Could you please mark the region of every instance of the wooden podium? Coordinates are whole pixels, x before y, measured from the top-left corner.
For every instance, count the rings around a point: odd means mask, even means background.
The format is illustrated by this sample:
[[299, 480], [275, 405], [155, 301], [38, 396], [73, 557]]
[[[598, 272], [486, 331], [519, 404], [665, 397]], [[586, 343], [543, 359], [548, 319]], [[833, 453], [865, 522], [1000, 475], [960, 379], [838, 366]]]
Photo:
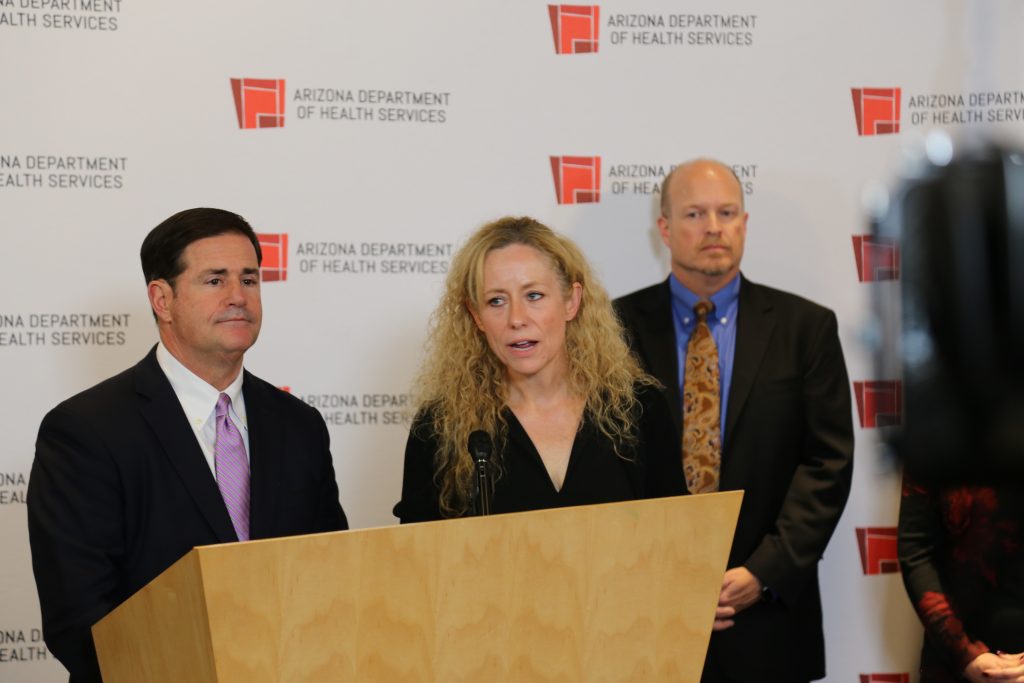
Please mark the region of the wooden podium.
[[378, 528], [195, 548], [92, 628], [105, 683], [399, 682], [524, 681], [699, 681], [721, 582], [743, 493], [728, 492]]

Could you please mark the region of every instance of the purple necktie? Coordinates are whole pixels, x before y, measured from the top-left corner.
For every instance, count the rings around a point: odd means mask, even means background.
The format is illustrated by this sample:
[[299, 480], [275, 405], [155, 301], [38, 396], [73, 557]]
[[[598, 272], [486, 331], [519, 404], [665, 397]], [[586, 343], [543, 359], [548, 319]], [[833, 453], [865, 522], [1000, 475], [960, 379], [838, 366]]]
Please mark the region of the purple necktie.
[[249, 540], [250, 488], [250, 478], [246, 452], [240, 433], [229, 416], [231, 401], [228, 395], [221, 393], [216, 406], [216, 440], [214, 449], [216, 477], [219, 488], [239, 540], [244, 541]]

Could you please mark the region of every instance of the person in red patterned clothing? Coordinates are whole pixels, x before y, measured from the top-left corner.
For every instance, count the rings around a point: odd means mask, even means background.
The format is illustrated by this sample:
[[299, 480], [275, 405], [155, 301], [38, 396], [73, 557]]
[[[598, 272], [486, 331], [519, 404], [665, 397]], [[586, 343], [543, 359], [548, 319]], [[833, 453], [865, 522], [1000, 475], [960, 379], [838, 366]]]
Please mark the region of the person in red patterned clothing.
[[942, 487], [921, 484], [905, 474], [899, 521], [899, 561], [906, 589], [926, 631], [921, 660], [921, 683], [1008, 681], [1024, 683], [1024, 487], [965, 485]]

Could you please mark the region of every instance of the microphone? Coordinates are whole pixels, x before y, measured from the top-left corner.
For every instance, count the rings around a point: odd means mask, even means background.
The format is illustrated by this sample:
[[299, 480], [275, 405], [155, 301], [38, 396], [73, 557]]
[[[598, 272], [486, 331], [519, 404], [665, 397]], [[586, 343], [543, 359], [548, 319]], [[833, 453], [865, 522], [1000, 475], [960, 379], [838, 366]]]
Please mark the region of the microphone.
[[490, 436], [482, 430], [476, 430], [469, 435], [468, 448], [473, 459], [476, 472], [474, 490], [475, 507], [478, 515], [491, 515], [489, 461], [493, 446]]

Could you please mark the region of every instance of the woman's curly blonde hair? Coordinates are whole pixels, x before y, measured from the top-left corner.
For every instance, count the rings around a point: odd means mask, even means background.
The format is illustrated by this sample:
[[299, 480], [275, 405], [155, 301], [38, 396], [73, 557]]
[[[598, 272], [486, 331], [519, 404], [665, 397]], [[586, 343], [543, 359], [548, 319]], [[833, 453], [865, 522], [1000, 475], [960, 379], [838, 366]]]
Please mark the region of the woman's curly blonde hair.
[[598, 283], [577, 245], [530, 217], [506, 217], [484, 225], [472, 235], [452, 260], [441, 302], [431, 317], [426, 359], [417, 382], [416, 393], [424, 437], [432, 437], [439, 443], [435, 459], [435, 480], [440, 489], [440, 507], [444, 516], [459, 516], [471, 507], [473, 464], [466, 447], [470, 433], [480, 429], [494, 436], [496, 443], [503, 443], [509, 429], [502, 412], [507, 400], [506, 368], [490, 349], [483, 333], [477, 327], [469, 309], [482, 306], [483, 268], [487, 253], [515, 244], [529, 246], [547, 257], [567, 298], [573, 283], [581, 283], [583, 295], [576, 317], [567, 323], [566, 336], [570, 390], [585, 399], [584, 417], [609, 439], [620, 457], [628, 457], [624, 448], [632, 443], [638, 403], [634, 393], [638, 385], [654, 385], [657, 381], [642, 371], [623, 338], [622, 329], [603, 287]]

